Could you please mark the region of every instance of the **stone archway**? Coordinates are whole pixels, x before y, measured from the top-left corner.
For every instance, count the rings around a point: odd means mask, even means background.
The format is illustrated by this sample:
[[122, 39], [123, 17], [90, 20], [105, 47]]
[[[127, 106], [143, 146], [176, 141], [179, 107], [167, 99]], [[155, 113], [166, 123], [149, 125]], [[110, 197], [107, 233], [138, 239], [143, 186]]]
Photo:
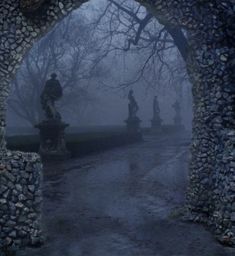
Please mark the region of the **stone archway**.
[[[235, 21], [234, 0], [224, 1], [215, 0], [211, 1], [193, 0], [137, 0], [158, 18], [162, 22], [181, 27], [187, 31], [187, 36], [190, 47], [190, 52], [187, 62], [187, 66], [190, 78], [193, 84], [194, 110], [191, 169], [188, 193], [188, 208], [193, 220], [209, 224], [217, 235], [219, 239], [226, 243], [234, 243], [235, 225], [235, 157], [234, 149], [235, 139], [235, 99], [234, 78], [235, 65], [234, 61], [235, 55], [234, 43], [235, 39]], [[41, 202], [40, 187], [41, 164], [37, 155], [33, 154], [14, 153], [7, 151], [4, 137], [6, 101], [9, 90], [9, 85], [11, 78], [15, 73], [25, 53], [39, 37], [46, 33], [53, 25], [73, 10], [89, 0], [3, 0], [0, 6], [0, 31], [1, 36], [0, 49], [0, 154], [1, 158], [0, 169], [1, 194], [0, 199], [1, 211], [0, 223], [4, 225], [1, 234], [0, 246], [19, 245], [37, 242], [40, 238], [40, 206]], [[12, 215], [18, 221], [7, 221]], [[23, 228], [24, 232], [18, 232]]]

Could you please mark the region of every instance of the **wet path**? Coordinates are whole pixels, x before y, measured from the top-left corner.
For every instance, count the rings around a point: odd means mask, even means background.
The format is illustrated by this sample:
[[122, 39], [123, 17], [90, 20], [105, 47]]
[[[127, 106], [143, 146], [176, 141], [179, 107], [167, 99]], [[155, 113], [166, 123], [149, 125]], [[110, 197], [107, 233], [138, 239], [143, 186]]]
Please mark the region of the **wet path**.
[[45, 245], [38, 249], [30, 249], [18, 255], [25, 256], [140, 256], [229, 256], [235, 255], [233, 249], [221, 247], [202, 226], [183, 222], [176, 218], [177, 209], [183, 205], [187, 181], [189, 139], [181, 136], [164, 138], [149, 137], [145, 137], [145, 142], [108, 151], [79, 159], [75, 159], [62, 164], [45, 167], [44, 197], [45, 197], [43, 221], [47, 235]]

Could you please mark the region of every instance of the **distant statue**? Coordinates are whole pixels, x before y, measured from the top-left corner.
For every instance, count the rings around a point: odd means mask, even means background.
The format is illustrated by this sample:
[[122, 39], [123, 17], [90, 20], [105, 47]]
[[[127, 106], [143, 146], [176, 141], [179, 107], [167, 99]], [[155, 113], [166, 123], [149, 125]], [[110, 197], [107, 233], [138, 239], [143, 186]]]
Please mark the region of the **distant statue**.
[[46, 82], [45, 86], [41, 95], [41, 101], [42, 107], [45, 112], [46, 116], [47, 119], [60, 120], [61, 120], [61, 116], [59, 112], [56, 109], [55, 105], [55, 101], [59, 100], [62, 96], [63, 95], [63, 91], [61, 86], [59, 80], [57, 80], [57, 76], [54, 72], [52, 75], [51, 73], [51, 79], [50, 79]]
[[182, 125], [181, 110], [180, 104], [178, 100], [176, 100], [176, 102], [172, 105], [175, 111], [175, 113], [174, 122], [176, 126]]
[[153, 117], [151, 121], [152, 125], [152, 130], [155, 132], [159, 132], [161, 128], [161, 125], [162, 121], [160, 117], [160, 109], [157, 96], [155, 96], [153, 102]]
[[138, 116], [137, 118], [137, 113], [139, 109], [139, 107], [137, 103], [133, 94], [134, 93], [133, 90], [130, 90], [128, 94], [129, 103], [128, 106], [129, 111], [127, 120], [125, 120], [125, 121], [127, 125], [127, 129], [129, 133], [134, 134], [139, 134], [141, 133], [140, 126], [141, 121]]
[[129, 106], [129, 117], [128, 117], [130, 120], [138, 118], [137, 117], [136, 115], [139, 109], [139, 107], [135, 99], [133, 94], [133, 90], [130, 90], [128, 95], [129, 103], [128, 108]]
[[154, 97], [153, 106], [153, 119], [158, 119], [160, 115], [160, 110], [157, 96]]

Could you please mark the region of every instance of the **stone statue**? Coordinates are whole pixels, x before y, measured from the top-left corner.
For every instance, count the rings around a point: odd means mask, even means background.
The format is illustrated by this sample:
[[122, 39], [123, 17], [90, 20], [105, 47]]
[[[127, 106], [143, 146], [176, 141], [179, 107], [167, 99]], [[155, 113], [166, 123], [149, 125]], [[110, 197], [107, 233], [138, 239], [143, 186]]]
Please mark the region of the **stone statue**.
[[40, 130], [40, 145], [39, 152], [42, 158], [46, 160], [62, 160], [68, 158], [70, 155], [66, 147], [65, 134], [65, 130], [69, 125], [63, 122], [52, 119], [51, 120], [43, 121], [35, 126], [37, 128]]
[[176, 102], [172, 105], [175, 111], [174, 123], [176, 126], [180, 126], [182, 125], [181, 110], [180, 104], [178, 100], [176, 100]]
[[133, 94], [133, 90], [130, 90], [128, 95], [129, 103], [128, 108], [129, 106], [129, 115], [128, 119], [131, 120], [136, 119], [137, 117], [136, 115], [139, 109], [139, 107], [135, 99]]
[[152, 130], [157, 132], [160, 131], [162, 121], [160, 117], [160, 109], [157, 96], [155, 96], [153, 102], [153, 117], [151, 121], [152, 125]]
[[40, 147], [39, 152], [43, 159], [50, 160], [60, 160], [68, 158], [70, 155], [66, 147], [65, 134], [65, 130], [69, 125], [65, 123], [61, 120], [61, 116], [57, 110], [56, 111], [55, 102], [63, 96], [63, 91], [59, 81], [57, 80], [57, 76], [54, 72], [46, 83], [41, 96], [41, 102], [43, 110], [45, 111], [46, 119], [41, 122], [34, 127], [38, 128], [40, 131]]
[[157, 96], [154, 97], [153, 106], [153, 119], [158, 119], [160, 115], [160, 110]]
[[45, 86], [41, 95], [41, 101], [42, 107], [45, 112], [47, 120], [48, 119], [59, 120], [61, 119], [61, 115], [60, 114], [56, 109], [55, 105], [55, 101], [59, 100], [62, 96], [63, 95], [63, 91], [59, 81], [55, 78], [57, 78], [57, 76], [54, 72], [52, 75], [51, 73], [51, 79], [50, 79], [47, 81]]
[[134, 97], [133, 92], [134, 94], [133, 90], [130, 90], [128, 94], [129, 103], [128, 105], [128, 109], [129, 111], [127, 120], [125, 120], [126, 124], [127, 124], [127, 128], [128, 132], [135, 134], [141, 134], [140, 129], [140, 123], [141, 121], [138, 116], [137, 118], [137, 113], [139, 109], [139, 107]]

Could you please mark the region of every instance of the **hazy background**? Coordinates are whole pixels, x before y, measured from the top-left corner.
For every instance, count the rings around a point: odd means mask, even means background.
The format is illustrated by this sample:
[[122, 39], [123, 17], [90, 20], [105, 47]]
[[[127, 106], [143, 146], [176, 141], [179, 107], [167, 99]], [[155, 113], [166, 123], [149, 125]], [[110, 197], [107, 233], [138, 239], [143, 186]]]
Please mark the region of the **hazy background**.
[[[139, 40], [138, 44], [133, 44], [127, 49], [129, 44], [135, 37], [138, 26], [133, 18], [128, 16], [125, 12], [118, 10], [118, 6], [107, 1], [92, 0], [66, 18], [36, 44], [27, 55], [17, 74], [16, 78], [12, 83], [12, 91], [8, 102], [7, 127], [32, 127], [43, 118], [40, 103], [40, 94], [46, 81], [52, 72], [58, 73], [58, 77], [64, 89], [64, 98], [58, 102], [58, 107], [63, 116], [63, 120], [73, 126], [88, 126], [123, 125], [128, 113], [128, 103], [127, 94], [132, 88], [140, 108], [138, 116], [142, 119], [142, 126], [149, 127], [152, 116], [152, 105], [154, 95], [158, 96], [162, 119], [164, 124], [173, 124], [174, 111], [172, 105], [176, 99], [180, 101], [182, 112], [183, 123], [187, 129], [191, 129], [192, 107], [191, 86], [187, 78], [183, 61], [169, 35], [162, 31], [162, 27], [155, 20], [151, 21], [142, 34], [143, 39]], [[137, 15], [140, 20], [147, 14], [145, 10], [132, 1], [126, 0], [123, 6]], [[157, 34], [160, 43], [154, 44], [150, 41]], [[167, 42], [164, 46], [160, 45], [161, 40]]]

